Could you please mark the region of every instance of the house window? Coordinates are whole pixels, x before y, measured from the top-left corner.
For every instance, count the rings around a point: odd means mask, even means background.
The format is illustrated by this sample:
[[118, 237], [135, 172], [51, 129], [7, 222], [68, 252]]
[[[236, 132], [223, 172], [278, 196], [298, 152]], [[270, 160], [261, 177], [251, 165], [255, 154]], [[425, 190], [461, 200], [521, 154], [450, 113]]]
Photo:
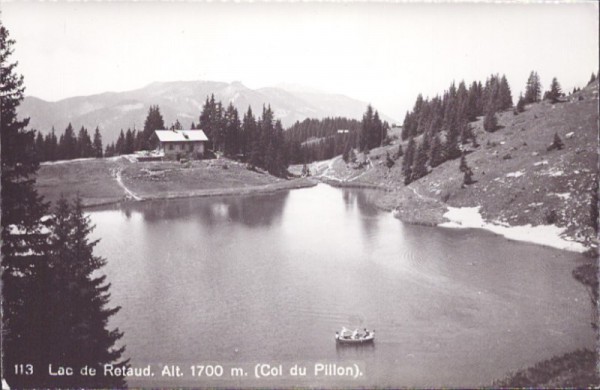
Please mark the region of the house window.
[[192, 152], [194, 151], [194, 144], [190, 144], [189, 147], [189, 151]]
[[173, 144], [169, 144], [169, 150], [173, 150], [174, 148]]

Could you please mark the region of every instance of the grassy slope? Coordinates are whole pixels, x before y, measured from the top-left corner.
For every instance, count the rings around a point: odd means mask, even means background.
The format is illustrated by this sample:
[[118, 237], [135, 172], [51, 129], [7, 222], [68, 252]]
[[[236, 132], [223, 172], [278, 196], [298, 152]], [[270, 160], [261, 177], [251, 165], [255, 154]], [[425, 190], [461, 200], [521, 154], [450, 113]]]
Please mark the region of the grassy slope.
[[221, 158], [217, 160], [194, 161], [188, 164], [182, 164], [175, 162], [149, 162], [129, 164], [122, 171], [123, 182], [130, 190], [145, 199], [193, 196], [202, 196], [218, 194], [243, 194], [261, 190], [262, 192], [287, 188], [295, 188], [314, 184], [304, 180], [287, 180], [275, 177], [265, 173], [248, 170], [245, 164]]
[[123, 184], [141, 199], [149, 199], [190, 196], [204, 196], [224, 194], [242, 194], [258, 192], [268, 192], [284, 189], [308, 186], [314, 183], [304, 179], [296, 180], [285, 180], [263, 173], [247, 170], [245, 165], [226, 159], [198, 161], [188, 164], [182, 164], [175, 162], [143, 162], [133, 163], [124, 158], [111, 158], [107, 159], [90, 159], [83, 161], [73, 161], [41, 165], [36, 182], [38, 190], [47, 200], [56, 201], [61, 195], [72, 196], [79, 192], [85, 206], [118, 202], [127, 199], [127, 194], [115, 179], [118, 171], [121, 175]]
[[[392, 155], [398, 149], [398, 141], [389, 146], [372, 150], [370, 156], [373, 166], [357, 170], [347, 166], [340, 158], [335, 159], [326, 175], [342, 180], [341, 185], [361, 185], [387, 188], [387, 192], [378, 199], [379, 207], [390, 210], [396, 209], [399, 218], [407, 222], [434, 225], [444, 221], [443, 215], [448, 206], [461, 207], [481, 206], [481, 212], [485, 219], [517, 225], [531, 224], [536, 225], [548, 223], [546, 217], [553, 209], [557, 216], [556, 225], [566, 228], [566, 236], [589, 245], [593, 244], [594, 234], [590, 226], [590, 198], [593, 178], [597, 175], [598, 153], [598, 82], [569, 97], [569, 102], [552, 105], [544, 102], [528, 106], [525, 112], [515, 116], [511, 111], [499, 113], [499, 124], [503, 127], [493, 133], [484, 132], [481, 118], [472, 124], [480, 146], [467, 156], [467, 161], [474, 173], [475, 184], [461, 189], [463, 177], [458, 168], [460, 159], [447, 162], [432, 170], [430, 174], [408, 186], [404, 186], [401, 171], [401, 159], [389, 170], [384, 164], [386, 150]], [[545, 151], [556, 132], [566, 145], [563, 150]], [[507, 173], [522, 172], [521, 176], [513, 178]], [[324, 169], [314, 165], [313, 170], [322, 173]], [[571, 132], [575, 133], [570, 139], [565, 136]], [[406, 141], [402, 144], [406, 151]]]
[[532, 367], [516, 372], [504, 379], [496, 381], [492, 384], [492, 387], [501, 388], [597, 388], [600, 383], [596, 365], [598, 360], [598, 355], [596, 351], [587, 350], [578, 350], [559, 357], [555, 357], [541, 362]]
[[118, 201], [124, 199], [124, 192], [111, 173], [123, 163], [109, 159], [89, 159], [91, 160], [48, 164], [42, 164], [38, 172], [37, 181], [37, 190], [48, 200], [54, 202], [62, 195], [68, 197], [79, 193], [85, 205], [100, 204]]

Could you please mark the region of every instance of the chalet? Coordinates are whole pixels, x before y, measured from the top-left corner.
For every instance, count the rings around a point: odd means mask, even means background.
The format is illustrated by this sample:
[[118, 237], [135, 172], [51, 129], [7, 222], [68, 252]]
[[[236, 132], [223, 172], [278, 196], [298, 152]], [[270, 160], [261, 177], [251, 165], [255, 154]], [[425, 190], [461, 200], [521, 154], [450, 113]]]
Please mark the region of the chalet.
[[159, 149], [163, 152], [165, 157], [175, 159], [184, 158], [203, 158], [205, 151], [205, 143], [209, 140], [202, 130], [156, 130], [155, 132], [159, 140]]

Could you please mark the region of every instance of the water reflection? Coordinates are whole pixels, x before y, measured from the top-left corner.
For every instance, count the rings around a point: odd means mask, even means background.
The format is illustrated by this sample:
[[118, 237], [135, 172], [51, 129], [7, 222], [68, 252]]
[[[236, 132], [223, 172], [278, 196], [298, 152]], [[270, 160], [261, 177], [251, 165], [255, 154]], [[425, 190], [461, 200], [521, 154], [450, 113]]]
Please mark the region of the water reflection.
[[359, 359], [365, 356], [371, 355], [375, 352], [376, 346], [377, 341], [364, 344], [348, 344], [336, 343], [336, 353], [339, 358], [350, 359]]
[[[249, 227], [262, 226], [269, 226], [280, 220], [288, 197], [290, 192], [280, 192], [280, 193], [258, 196], [234, 197], [236, 196], [203, 198], [188, 198], [152, 201], [137, 203], [127, 203], [110, 208], [120, 210], [128, 220], [133, 212], [140, 213], [147, 222], [155, 222], [185, 218], [199, 218], [203, 224], [210, 226], [225, 221], [239, 223]], [[95, 208], [95, 210], [107, 210], [103, 208]]]
[[361, 216], [361, 225], [367, 238], [376, 235], [377, 224], [378, 222], [376, 217], [379, 212], [370, 199], [375, 195], [373, 190], [359, 190], [345, 188], [341, 190], [344, 203], [348, 211], [358, 211]]

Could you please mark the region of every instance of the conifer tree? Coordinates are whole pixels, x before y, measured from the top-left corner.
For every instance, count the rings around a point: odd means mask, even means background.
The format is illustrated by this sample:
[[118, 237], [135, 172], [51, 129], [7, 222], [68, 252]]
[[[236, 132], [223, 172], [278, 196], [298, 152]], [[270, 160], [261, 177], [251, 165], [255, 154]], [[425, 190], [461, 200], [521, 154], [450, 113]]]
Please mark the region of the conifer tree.
[[183, 126], [182, 125], [178, 119], [176, 119], [176, 121], [171, 125], [170, 130], [183, 130]]
[[[444, 146], [443, 156], [443, 160], [451, 160], [459, 157], [461, 152], [460, 153], [459, 142], [460, 134], [461, 130], [460, 125], [456, 125], [456, 126], [450, 129], [447, 133], [446, 140], [443, 146]], [[465, 119], [462, 119], [461, 121], [461, 122]]]
[[377, 110], [376, 109], [374, 113], [372, 127], [370, 133], [370, 143], [369, 147], [374, 148], [380, 146], [382, 146], [387, 137], [387, 123], [384, 124], [381, 120]]
[[121, 155], [126, 153], [125, 150], [125, 134], [122, 129], [121, 129], [120, 133], [115, 145], [115, 155]]
[[239, 118], [238, 112], [231, 102], [230, 102], [225, 112], [225, 134], [224, 151], [226, 155], [230, 156], [234, 156], [238, 154], [240, 150], [240, 132], [241, 124]]
[[346, 145], [343, 153], [342, 156], [343, 161], [347, 164], [349, 163], [349, 153], [351, 149], [351, 148], [350, 144], [347, 143]]
[[596, 75], [593, 73], [592, 72], [591, 77], [587, 85], [590, 85], [596, 81]]
[[53, 126], [50, 133], [46, 135], [45, 140], [45, 155], [46, 161], [54, 161], [58, 159], [58, 140], [56, 136], [54, 127]]
[[417, 148], [414, 158], [411, 181], [416, 180], [428, 174], [427, 168], [428, 152], [428, 148], [425, 136]]
[[440, 165], [444, 160], [443, 149], [439, 134], [436, 133], [433, 137], [431, 146], [430, 151], [430, 164], [432, 168]]
[[115, 144], [113, 143], [107, 145], [105, 151], [104, 156], [107, 157], [112, 157], [116, 155], [115, 149]]
[[355, 152], [353, 148], [352, 147], [349, 151], [348, 156], [348, 161], [351, 163], [355, 163], [357, 159], [356, 153]]
[[77, 139], [75, 135], [74, 130], [70, 122], [62, 135], [61, 135], [58, 147], [59, 151], [59, 158], [67, 160], [76, 158], [78, 156]]
[[[9, 62], [14, 42], [0, 20], [0, 88], [2, 92], [2, 103], [0, 107], [1, 176], [2, 278], [2, 371], [9, 386], [17, 388], [99, 387], [122, 387], [126, 384], [121, 377], [112, 378], [99, 375], [82, 380], [70, 376], [50, 377], [48, 370], [49, 364], [56, 366], [72, 363], [76, 373], [82, 364], [89, 363], [99, 368], [103, 363], [111, 363], [118, 359], [123, 350], [113, 348], [114, 343], [122, 334], [117, 330], [109, 333], [105, 328], [108, 318], [117, 310], [104, 308], [108, 301], [108, 284], [94, 273], [102, 266], [104, 260], [90, 256], [85, 260], [85, 249], [96, 244], [84, 241], [89, 232], [89, 225], [84, 219], [80, 201], [72, 214], [62, 214], [73, 229], [63, 229], [47, 217], [48, 207], [37, 193], [35, 187], [35, 176], [38, 166], [34, 152], [34, 132], [26, 130], [28, 119], [18, 119], [16, 109], [24, 97], [23, 77], [15, 72], [16, 63]], [[24, 368], [31, 375], [17, 375], [14, 366], [31, 364], [32, 370]], [[72, 285], [77, 280], [67, 275], [88, 276], [90, 284]], [[59, 247], [53, 238], [62, 231], [67, 234]], [[78, 262], [69, 262], [73, 257], [61, 256], [69, 247]], [[46, 139], [56, 144], [54, 130]], [[81, 320], [76, 324], [70, 321], [76, 317]], [[58, 210], [58, 220], [62, 213]]]
[[362, 118], [362, 124], [359, 141], [359, 150], [364, 151], [371, 148], [370, 142], [371, 138], [371, 134], [373, 126], [373, 109], [371, 105], [368, 105], [365, 113]]
[[102, 138], [98, 127], [96, 127], [94, 135], [93, 143], [92, 147], [93, 151], [93, 157], [99, 158], [103, 157], [103, 151]]
[[545, 97], [545, 99], [548, 99], [553, 104], [558, 102], [560, 97], [562, 93], [560, 85], [557, 80], [555, 76], [551, 83], [550, 90], [546, 92]]
[[32, 387], [36, 384], [34, 378], [15, 374], [14, 365], [26, 362], [41, 368], [41, 355], [43, 351], [40, 344], [43, 324], [40, 310], [43, 306], [38, 291], [44, 276], [41, 264], [45, 263], [45, 245], [43, 231], [42, 218], [47, 212], [47, 206], [35, 190], [35, 175], [39, 166], [34, 148], [34, 131], [26, 129], [29, 119], [20, 119], [17, 115], [17, 109], [24, 97], [24, 86], [23, 77], [16, 72], [17, 63], [11, 61], [14, 42], [0, 18], [0, 83], [1, 97], [0, 112], [1, 208], [1, 229], [2, 301], [2, 368], [3, 376], [11, 387]]
[[132, 154], [134, 151], [135, 134], [128, 128], [127, 133], [126, 131], [124, 141], [123, 148], [123, 154]]
[[463, 119], [459, 122], [460, 140], [463, 145], [468, 143], [468, 140], [472, 139], [474, 136], [473, 129], [465, 117], [464, 119]]
[[402, 172], [404, 176], [404, 182], [406, 185], [410, 183], [413, 179], [412, 180], [413, 175], [412, 170], [413, 162], [416, 150], [416, 146], [415, 142], [414, 137], [410, 137], [407, 145], [406, 152], [403, 158], [402, 167]]
[[247, 112], [244, 115], [242, 127], [241, 153], [247, 158], [253, 149], [254, 144], [256, 141], [256, 121], [251, 108], [249, 105]]
[[47, 161], [46, 160], [46, 144], [44, 140], [44, 138], [41, 132], [37, 132], [35, 140], [35, 151], [38, 163], [39, 162]]
[[475, 121], [478, 115], [480, 115], [478, 109], [478, 102], [481, 98], [477, 83], [473, 82], [470, 87], [468, 92], [467, 105], [467, 117], [469, 121]]
[[[80, 198], [78, 196], [71, 207], [64, 198], [59, 200], [55, 209], [50, 246], [49, 264], [54, 273], [47, 286], [47, 305], [49, 310], [58, 315], [46, 319], [46, 334], [49, 347], [45, 357], [51, 362], [65, 366], [78, 367], [86, 366], [95, 368], [101, 374], [104, 364], [113, 364], [118, 367], [128, 366], [128, 361], [120, 360], [125, 347], [116, 348], [115, 343], [124, 335], [117, 329], [111, 331], [107, 329], [108, 319], [121, 308], [107, 308], [110, 296], [108, 291], [110, 286], [106, 281], [106, 276], [100, 276], [99, 272], [107, 261], [93, 254], [93, 250], [98, 241], [90, 241], [88, 237], [93, 229], [88, 217], [84, 215]], [[85, 376], [76, 371], [75, 375], [51, 379], [54, 387], [124, 387], [126, 383], [123, 378], [103, 375]]]
[[[158, 145], [158, 139], [155, 133], [156, 130], [165, 130], [165, 125], [159, 106], [155, 105], [150, 107], [144, 124], [142, 141], [143, 141], [141, 146], [142, 150], [151, 150], [155, 149]], [[117, 154], [121, 154], [124, 152], [119, 152], [117, 149]]]
[[524, 112], [525, 108], [525, 101], [522, 94], [520, 94], [519, 97], [516, 107], [517, 112], [521, 113]]
[[505, 75], [503, 75], [500, 80], [499, 89], [499, 105], [501, 110], [505, 110], [513, 106], [511, 90]]
[[541, 96], [541, 85], [539, 76], [536, 71], [532, 71], [527, 81], [524, 99], [526, 104], [538, 102]]
[[410, 130], [412, 126], [412, 119], [411, 114], [408, 110], [405, 115], [405, 116], [401, 132], [401, 138], [402, 140], [406, 140], [408, 138]]
[[87, 130], [87, 129], [82, 126], [78, 134], [76, 146], [76, 157], [92, 157], [93, 153], [92, 142]]

